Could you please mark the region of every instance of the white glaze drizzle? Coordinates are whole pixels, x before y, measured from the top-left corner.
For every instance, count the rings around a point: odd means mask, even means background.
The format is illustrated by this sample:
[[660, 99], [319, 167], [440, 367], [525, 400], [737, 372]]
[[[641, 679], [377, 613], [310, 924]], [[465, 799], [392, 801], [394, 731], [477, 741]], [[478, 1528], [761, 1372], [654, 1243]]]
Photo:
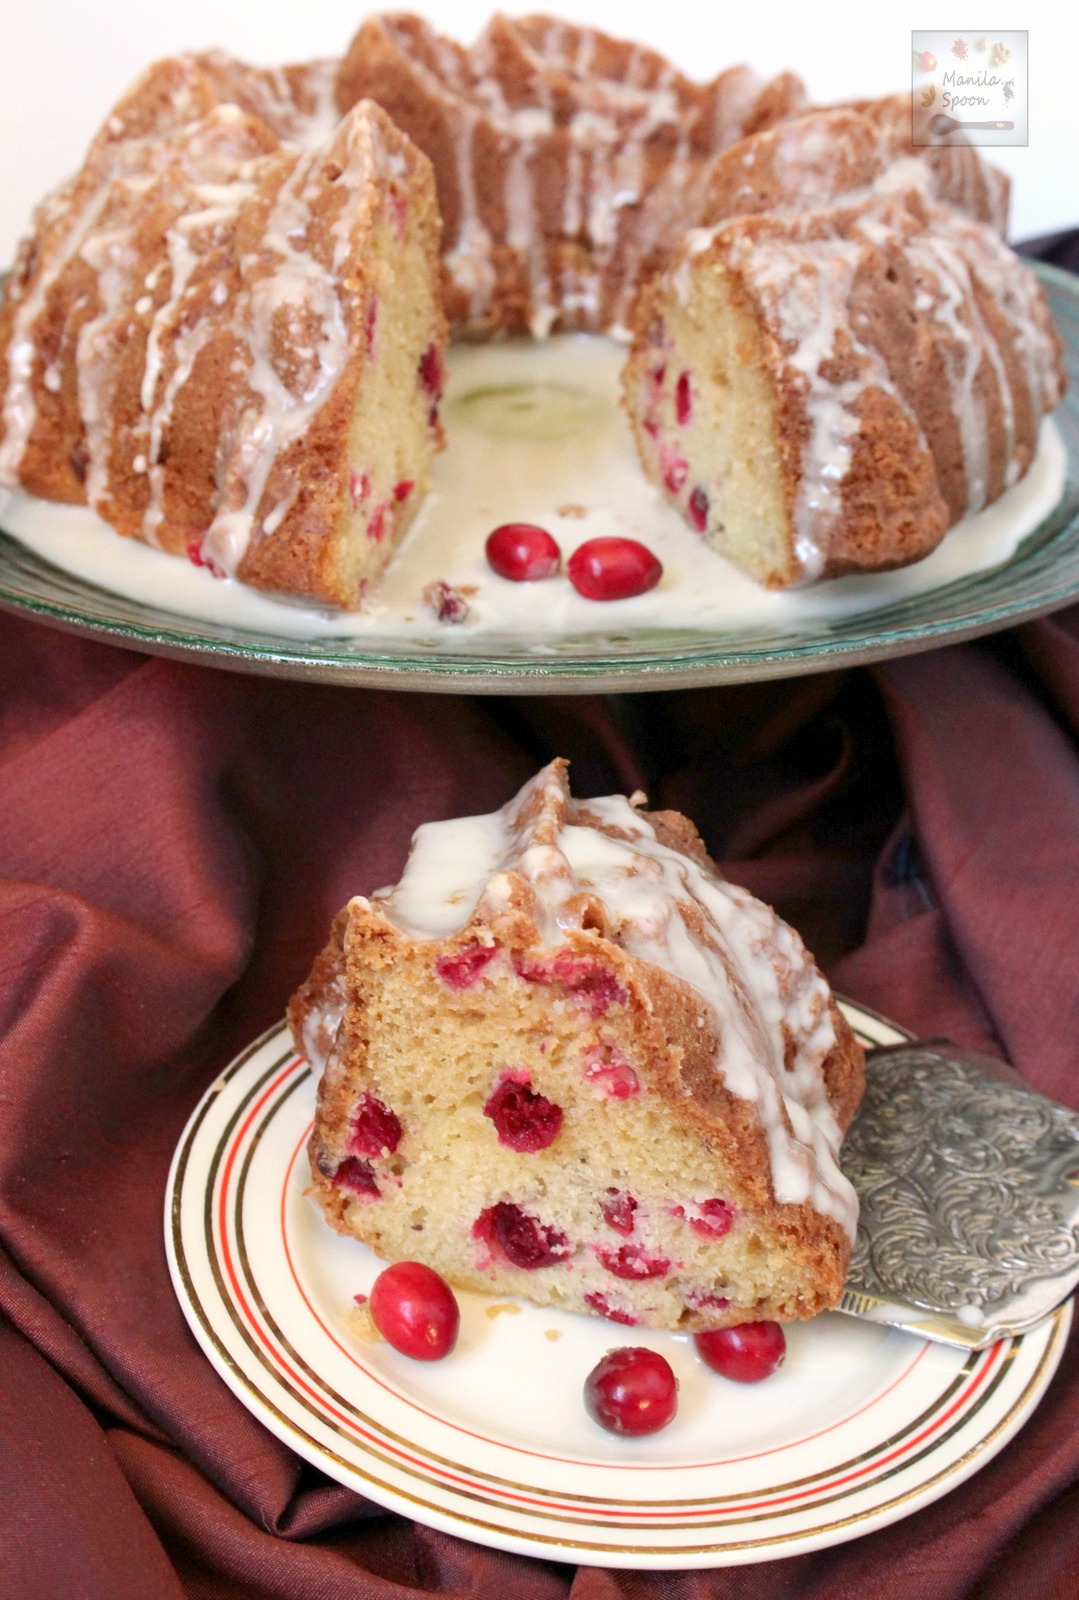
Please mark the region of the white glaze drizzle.
[[[358, 904], [376, 903], [396, 928], [417, 939], [442, 939], [466, 926], [479, 908], [479, 919], [515, 902], [523, 884], [530, 890], [542, 943], [557, 947], [575, 922], [569, 901], [583, 893], [603, 901], [611, 938], [634, 957], [660, 968], [690, 986], [715, 1018], [720, 1041], [715, 1069], [733, 1094], [755, 1105], [768, 1142], [776, 1200], [793, 1204], [807, 1201], [839, 1222], [853, 1236], [857, 1201], [837, 1162], [841, 1136], [827, 1098], [820, 1067], [835, 1043], [828, 987], [809, 959], [799, 937], [760, 901], [658, 839], [651, 824], [621, 795], [574, 804], [558, 765], [543, 770], [501, 812], [428, 824], [418, 829], [400, 884]], [[790, 1063], [784, 1063], [784, 1027], [795, 1044]]]
[[[230, 223], [253, 191], [253, 184], [240, 174], [234, 182], [212, 196], [201, 193], [200, 198], [214, 200], [212, 207], [180, 216], [164, 237], [170, 273], [168, 296], [155, 313], [148, 335], [140, 399], [148, 427], [147, 459], [150, 493], [143, 521], [143, 536], [150, 544], [158, 544], [158, 530], [164, 517], [165, 472], [160, 457], [176, 398], [189, 379], [197, 357], [216, 331], [216, 318], [205, 315], [188, 323], [183, 316], [185, 293], [199, 262], [199, 250], [193, 246], [192, 235]], [[166, 350], [168, 366], [162, 371]]]
[[[0, 445], [0, 483], [18, 484], [19, 468], [38, 416], [33, 387], [33, 374], [37, 359], [37, 348], [33, 335], [35, 323], [45, 307], [51, 290], [64, 270], [79, 252], [97, 224], [108, 196], [103, 184], [80, 204], [73, 206], [68, 216], [66, 230], [60, 240], [52, 240], [48, 260], [38, 271], [28, 291], [16, 302], [7, 354], [7, 376], [2, 413], [4, 432]], [[65, 186], [46, 202], [40, 222], [42, 227], [71, 191], [69, 186]]]
[[[244, 411], [231, 451], [246, 489], [242, 504], [218, 511], [202, 543], [207, 556], [227, 572], [236, 572], [250, 541], [269, 475], [280, 454], [306, 432], [314, 415], [329, 396], [349, 350], [347, 331], [338, 294], [327, 272], [303, 244], [317, 177], [317, 160], [301, 159], [280, 189], [266, 224], [262, 248], [275, 257], [272, 272], [253, 281], [244, 300], [244, 329], [251, 359], [244, 377], [260, 404], [249, 405]], [[278, 315], [313, 313], [316, 321], [315, 360], [300, 392], [283, 380], [272, 355], [274, 330]]]
[[[823, 570], [830, 530], [842, 518], [842, 483], [850, 467], [852, 442], [860, 427], [853, 405], [872, 385], [896, 395], [894, 385], [882, 362], [859, 344], [849, 324], [847, 308], [855, 273], [864, 246], [857, 239], [829, 238], [799, 241], [795, 250], [786, 238], [739, 238], [730, 254], [733, 263], [763, 299], [767, 316], [784, 348], [786, 364], [800, 376], [809, 431], [803, 452], [792, 521], [795, 553], [805, 582], [814, 581]], [[859, 358], [859, 375], [836, 383], [825, 376], [821, 368], [838, 353], [839, 334], [846, 334]]]

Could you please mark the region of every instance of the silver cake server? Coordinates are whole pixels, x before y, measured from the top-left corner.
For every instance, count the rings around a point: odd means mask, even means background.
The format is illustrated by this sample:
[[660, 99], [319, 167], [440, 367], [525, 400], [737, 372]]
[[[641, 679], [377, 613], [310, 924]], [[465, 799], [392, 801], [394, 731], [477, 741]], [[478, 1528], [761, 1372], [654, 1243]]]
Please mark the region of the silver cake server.
[[1002, 1062], [934, 1040], [873, 1049], [867, 1052], [867, 1093], [843, 1145], [842, 1166], [858, 1193], [862, 1212], [840, 1311], [973, 1350], [1034, 1327], [1079, 1285], [1079, 1114], [1036, 1093]]

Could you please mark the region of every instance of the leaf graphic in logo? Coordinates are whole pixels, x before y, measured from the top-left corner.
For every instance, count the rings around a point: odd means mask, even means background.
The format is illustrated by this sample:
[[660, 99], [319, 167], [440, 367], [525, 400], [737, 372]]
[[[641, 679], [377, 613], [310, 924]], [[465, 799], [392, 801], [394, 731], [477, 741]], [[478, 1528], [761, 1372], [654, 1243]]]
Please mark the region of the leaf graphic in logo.
[[922, 108], [929, 108], [934, 103], [936, 96], [936, 90], [934, 85], [930, 84], [926, 89], [922, 91], [921, 102]]

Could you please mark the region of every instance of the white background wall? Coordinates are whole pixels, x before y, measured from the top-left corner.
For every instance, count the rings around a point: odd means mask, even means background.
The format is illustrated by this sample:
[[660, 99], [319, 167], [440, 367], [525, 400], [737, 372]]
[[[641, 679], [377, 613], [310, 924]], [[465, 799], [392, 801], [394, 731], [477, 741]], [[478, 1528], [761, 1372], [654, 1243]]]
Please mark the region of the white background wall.
[[[821, 102], [888, 92], [910, 84], [910, 28], [948, 28], [978, 33], [1026, 27], [1030, 35], [1030, 147], [1003, 151], [996, 157], [1015, 182], [1012, 235], [1016, 239], [1079, 224], [1079, 8], [1070, 0], [985, 0], [878, 7], [861, 0], [742, 0], [733, 6], [704, 0], [561, 0], [553, 11], [657, 46], [693, 77], [705, 78], [736, 61], [748, 61], [765, 73], [791, 67], [803, 76], [814, 99]], [[114, 100], [145, 65], [160, 55], [217, 45], [263, 65], [343, 52], [364, 11], [357, 0], [322, 0], [274, 7], [273, 0], [185, 0], [183, 6], [145, 0], [0, 0], [0, 265], [8, 263], [35, 199], [79, 164], [86, 144]], [[492, 9], [485, 0], [426, 0], [419, 8], [441, 30], [471, 42]], [[511, 13], [545, 8], [506, 4]]]

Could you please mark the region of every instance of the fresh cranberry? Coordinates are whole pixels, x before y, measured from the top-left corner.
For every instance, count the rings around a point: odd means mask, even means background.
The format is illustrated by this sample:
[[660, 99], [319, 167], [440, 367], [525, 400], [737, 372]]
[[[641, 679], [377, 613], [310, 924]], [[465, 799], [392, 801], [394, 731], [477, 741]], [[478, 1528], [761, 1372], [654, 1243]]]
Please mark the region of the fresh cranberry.
[[624, 1245], [615, 1249], [599, 1247], [595, 1252], [602, 1265], [615, 1276], [628, 1281], [640, 1281], [665, 1275], [670, 1267], [670, 1259], [649, 1254], [641, 1245]]
[[393, 226], [399, 240], [403, 240], [405, 235], [408, 213], [408, 198], [394, 189], [390, 195], [390, 204]]
[[637, 1209], [637, 1202], [630, 1193], [613, 1188], [608, 1188], [605, 1199], [601, 1203], [600, 1209], [604, 1220], [611, 1229], [625, 1237], [629, 1237], [634, 1231], [634, 1214]]
[[187, 555], [192, 564], [198, 567], [207, 569], [215, 579], [224, 579], [227, 575], [224, 570], [210, 558], [205, 555], [201, 543], [197, 540], [191, 540], [187, 546]]
[[625, 599], [642, 594], [655, 586], [662, 575], [662, 566], [657, 557], [645, 546], [637, 541], [621, 537], [602, 537], [586, 541], [568, 558], [567, 571], [572, 586], [586, 599], [601, 601]]
[[560, 983], [595, 1018], [605, 1015], [612, 1004], [625, 1004], [628, 1000], [628, 993], [612, 974], [592, 957], [563, 952], [550, 961], [521, 957], [514, 960], [515, 971], [523, 980], [540, 984]]
[[541, 527], [527, 523], [507, 523], [498, 527], [488, 536], [485, 547], [488, 563], [499, 576], [512, 582], [529, 582], [545, 579], [558, 572], [561, 560], [560, 548], [551, 534]]
[[358, 1196], [369, 1197], [378, 1197], [380, 1193], [375, 1175], [368, 1161], [355, 1156], [347, 1156], [334, 1171], [333, 1180], [335, 1184]]
[[624, 1347], [609, 1351], [588, 1376], [584, 1391], [586, 1409], [591, 1417], [608, 1431], [624, 1435], [643, 1435], [658, 1431], [672, 1421], [677, 1409], [677, 1382], [669, 1363], [658, 1353], [645, 1347]]
[[642, 422], [642, 426], [645, 433], [652, 439], [657, 439], [659, 435], [659, 424], [652, 418], [646, 417]]
[[467, 989], [477, 982], [482, 971], [497, 953], [497, 947], [472, 944], [462, 948], [451, 955], [440, 957], [434, 964], [437, 977], [450, 988], [459, 992]]
[[393, 493], [393, 498], [398, 502], [405, 500], [412, 492], [415, 486], [414, 480], [401, 480], [394, 486]]
[[466, 599], [457, 589], [443, 580], [435, 580], [424, 587], [422, 597], [439, 621], [459, 625], [468, 619], [470, 609]]
[[552, 974], [594, 1018], [605, 1015], [612, 1004], [625, 1004], [629, 999], [628, 993], [609, 970], [590, 957], [564, 953], [555, 957]]
[[[735, 1219], [735, 1209], [728, 1201], [718, 1198], [703, 1201], [694, 1208], [694, 1214], [689, 1217], [689, 1226], [696, 1234], [709, 1239], [719, 1239], [729, 1233]], [[680, 1206], [674, 1208], [675, 1215], [685, 1218], [685, 1210]]]
[[696, 486], [689, 497], [688, 508], [690, 518], [695, 529], [702, 533], [706, 531], [709, 511], [709, 498], [705, 490], [700, 486]]
[[662, 445], [660, 452], [660, 469], [664, 485], [671, 494], [677, 496], [683, 487], [688, 474], [689, 466], [686, 459], [678, 455], [667, 445]]
[[501, 1078], [483, 1108], [485, 1114], [494, 1124], [500, 1144], [521, 1153], [533, 1153], [549, 1147], [556, 1139], [562, 1125], [563, 1115], [561, 1107], [531, 1089], [527, 1073], [506, 1072]]
[[635, 1070], [620, 1052], [610, 1044], [590, 1048], [586, 1053], [586, 1063], [583, 1074], [585, 1081], [600, 1095], [620, 1100], [630, 1098], [639, 1093], [640, 1085]]
[[695, 1310], [727, 1310], [731, 1303], [729, 1298], [715, 1293], [690, 1289], [685, 1289], [684, 1294], [685, 1303]]
[[743, 1383], [758, 1382], [771, 1375], [783, 1361], [786, 1351], [786, 1341], [782, 1326], [774, 1321], [758, 1321], [699, 1333], [694, 1336], [698, 1353], [709, 1367], [727, 1377]]
[[386, 515], [388, 508], [388, 502], [382, 501], [376, 506], [369, 519], [366, 531], [368, 536], [373, 542], [380, 543], [386, 535]]
[[76, 443], [68, 454], [68, 462], [77, 480], [81, 484], [85, 483], [90, 459], [89, 451], [85, 443], [81, 440]]
[[370, 1298], [371, 1315], [377, 1329], [397, 1351], [414, 1359], [427, 1361], [441, 1359], [451, 1352], [456, 1342], [459, 1325], [459, 1309], [452, 1291], [443, 1279], [430, 1268], [418, 1262], [407, 1261], [394, 1264], [382, 1272], [375, 1281]]
[[683, 370], [677, 381], [675, 394], [676, 414], [679, 425], [684, 426], [688, 424], [691, 418], [692, 408], [692, 397], [689, 372]]
[[497, 1247], [511, 1264], [527, 1270], [535, 1270], [563, 1259], [568, 1253], [568, 1238], [556, 1228], [546, 1226], [512, 1202], [500, 1202], [481, 1213], [472, 1228], [473, 1236]]
[[608, 1320], [626, 1326], [636, 1326], [639, 1320], [631, 1311], [617, 1307], [602, 1292], [594, 1291], [585, 1295], [585, 1302], [598, 1314]]
[[365, 1091], [359, 1098], [352, 1120], [349, 1142], [349, 1150], [359, 1157], [376, 1158], [387, 1152], [396, 1150], [402, 1135], [402, 1126], [399, 1118], [369, 1091]]
[[420, 358], [418, 369], [420, 378], [424, 388], [433, 401], [437, 402], [441, 397], [444, 385], [444, 372], [441, 355], [437, 345], [431, 343]]

